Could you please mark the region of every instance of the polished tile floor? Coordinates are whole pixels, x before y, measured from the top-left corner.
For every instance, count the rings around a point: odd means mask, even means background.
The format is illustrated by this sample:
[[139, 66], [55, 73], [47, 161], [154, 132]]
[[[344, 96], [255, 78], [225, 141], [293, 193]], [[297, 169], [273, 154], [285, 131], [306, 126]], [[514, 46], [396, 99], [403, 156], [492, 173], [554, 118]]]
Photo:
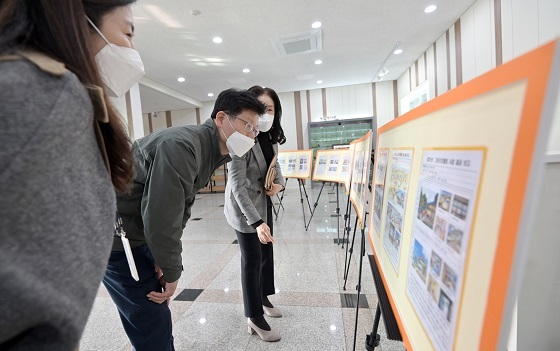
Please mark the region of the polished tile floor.
[[[268, 318], [269, 324], [283, 336], [277, 343], [265, 343], [256, 335], [248, 335], [243, 309], [240, 276], [240, 255], [234, 231], [226, 222], [223, 213], [224, 194], [199, 194], [193, 208], [191, 221], [186, 226], [183, 236], [183, 262], [185, 270], [179, 282], [177, 291], [170, 305], [176, 350], [210, 351], [221, 350], [289, 350], [300, 351], [323, 350], [353, 350], [356, 310], [356, 288], [359, 272], [359, 232], [352, 257], [346, 287], [344, 291], [344, 266], [347, 246], [337, 245], [336, 188], [328, 183], [317, 200], [320, 188], [317, 184], [311, 189], [309, 182], [306, 186], [311, 209], [317, 201], [317, 206], [308, 231], [305, 230], [299, 189], [296, 181], [290, 180], [282, 203], [284, 208], [275, 223], [275, 283], [277, 292], [270, 301], [282, 310], [283, 318]], [[131, 346], [121, 326], [116, 307], [101, 285], [80, 344], [80, 351], [97, 350], [109, 351], [131, 350]], [[362, 285], [357, 333], [356, 350], [364, 350], [365, 335], [371, 332], [377, 301], [371, 270], [366, 256], [363, 261]], [[380, 324], [381, 345], [375, 350], [405, 350], [402, 342], [387, 340], [382, 320]], [[341, 188], [339, 194], [341, 213], [346, 210], [346, 197]], [[305, 216], [308, 222], [310, 211], [304, 194]], [[342, 238], [344, 221], [340, 216], [340, 237]], [[370, 252], [369, 243], [366, 243], [366, 253]]]

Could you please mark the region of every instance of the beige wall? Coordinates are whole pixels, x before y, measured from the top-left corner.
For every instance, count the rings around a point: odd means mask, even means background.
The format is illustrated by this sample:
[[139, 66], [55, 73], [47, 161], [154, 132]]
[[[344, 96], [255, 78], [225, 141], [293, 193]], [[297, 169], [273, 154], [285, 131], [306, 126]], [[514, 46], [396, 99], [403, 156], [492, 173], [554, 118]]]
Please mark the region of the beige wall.
[[[424, 57], [426, 57], [428, 71], [427, 75], [430, 83], [430, 98], [436, 97], [457, 86], [457, 77], [461, 76], [463, 83], [479, 76], [496, 67], [501, 47], [502, 63], [507, 62], [528, 52], [560, 36], [560, 22], [558, 18], [560, 11], [560, 0], [479, 0], [464, 13], [457, 22], [420, 56], [416, 62], [398, 78], [398, 101], [424, 80]], [[560, 109], [557, 108], [549, 142], [548, 150], [552, 152], [560, 152]], [[418, 66], [419, 80], [415, 80], [415, 67]], [[502, 38], [501, 42], [496, 42], [496, 33], [500, 33]], [[501, 9], [496, 14], [495, 9], [496, 1]], [[460, 31], [456, 34], [455, 27], [458, 23]], [[501, 26], [497, 25], [496, 19], [501, 20]], [[449, 62], [448, 57], [447, 42], [449, 42]], [[461, 57], [456, 57], [459, 51]]]

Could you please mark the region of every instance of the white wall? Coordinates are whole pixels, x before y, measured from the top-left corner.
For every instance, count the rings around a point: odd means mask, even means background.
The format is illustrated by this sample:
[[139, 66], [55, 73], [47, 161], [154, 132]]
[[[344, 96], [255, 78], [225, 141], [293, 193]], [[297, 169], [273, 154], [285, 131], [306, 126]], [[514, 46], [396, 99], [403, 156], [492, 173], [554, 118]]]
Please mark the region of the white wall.
[[[197, 124], [196, 117], [196, 109], [183, 109], [185, 110], [181, 110], [171, 111], [172, 125], [172, 126], [191, 125], [195, 125]], [[201, 123], [203, 122], [201, 119]]]
[[167, 128], [166, 117], [166, 116], [165, 112], [160, 112], [159, 114], [158, 112], [158, 117], [154, 117], [152, 114], [152, 127], [153, 131], [151, 132], [155, 132]]
[[[297, 137], [296, 120], [295, 116], [296, 110], [294, 92], [290, 92], [286, 93], [278, 93], [282, 108], [282, 126], [284, 133], [286, 137], [286, 143], [279, 147], [280, 150], [297, 150]], [[302, 100], [302, 104], [307, 102]], [[308, 138], [305, 135], [304, 138]]]
[[[462, 68], [460, 72], [463, 83], [475, 78], [487, 72], [496, 67], [497, 45], [495, 35], [496, 27], [495, 23], [494, 0], [479, 0], [460, 17], [460, 48], [455, 40], [455, 24], [449, 28], [450, 80], [451, 86], [448, 86], [447, 57], [447, 47], [446, 32], [437, 40], [435, 53], [432, 45], [425, 51], [428, 71], [427, 75], [430, 82], [430, 98], [436, 97], [457, 86], [457, 63], [456, 50], [460, 49]], [[560, 36], [560, 0], [501, 0], [501, 7], [502, 61], [505, 63], [538, 47]], [[415, 65], [414, 64], [397, 79], [399, 101], [415, 87]], [[560, 111], [556, 111], [548, 147], [549, 151], [560, 152]], [[424, 80], [424, 54], [418, 58], [419, 84]], [[386, 102], [377, 100], [378, 110], [383, 109]], [[434, 69], [434, 59], [437, 59], [437, 72]], [[437, 74], [437, 95], [435, 80]], [[412, 76], [412, 82], [408, 79]]]

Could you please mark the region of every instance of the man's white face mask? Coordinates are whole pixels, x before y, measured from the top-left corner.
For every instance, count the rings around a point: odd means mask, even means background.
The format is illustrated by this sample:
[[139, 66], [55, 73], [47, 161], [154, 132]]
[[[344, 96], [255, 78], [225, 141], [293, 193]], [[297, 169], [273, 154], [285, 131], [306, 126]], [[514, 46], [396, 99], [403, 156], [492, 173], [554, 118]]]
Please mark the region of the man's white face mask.
[[228, 116], [224, 117], [227, 119], [234, 132], [230, 137], [226, 137], [225, 133], [222, 128], [221, 130], [223, 134], [226, 139], [226, 146], [230, 155], [233, 156], [237, 156], [242, 157], [253, 147], [255, 143], [254, 139], [246, 136], [236, 130], [231, 123]]
[[114, 97], [121, 97], [135, 84], [137, 84], [144, 75], [144, 66], [138, 51], [131, 48], [117, 46], [109, 42], [97, 27], [93, 23], [88, 17], [87, 20], [92, 26], [107, 43], [96, 55], [95, 57], [101, 77], [109, 96]]
[[275, 115], [265, 114], [259, 117], [259, 130], [262, 132], [266, 132], [270, 130], [273, 124], [274, 120], [274, 116]]

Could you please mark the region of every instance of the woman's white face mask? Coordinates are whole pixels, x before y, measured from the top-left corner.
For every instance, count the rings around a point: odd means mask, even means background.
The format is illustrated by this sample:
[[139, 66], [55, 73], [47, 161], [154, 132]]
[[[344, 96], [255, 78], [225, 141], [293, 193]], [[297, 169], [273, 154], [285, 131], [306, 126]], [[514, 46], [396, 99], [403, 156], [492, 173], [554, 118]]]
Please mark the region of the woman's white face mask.
[[269, 114], [265, 114], [261, 116], [260, 116], [258, 121], [259, 129], [262, 132], [266, 132], [270, 130], [273, 124], [274, 120], [274, 116]]
[[109, 42], [105, 37], [89, 18], [86, 19], [92, 26], [107, 43], [96, 55], [95, 57], [102, 80], [107, 90], [108, 95], [114, 97], [122, 97], [133, 85], [137, 84], [144, 75], [144, 66], [138, 51], [131, 48], [123, 47], [115, 45]]
[[255, 140], [251, 138], [244, 135], [236, 130], [231, 123], [228, 116], [224, 117], [227, 119], [231, 126], [234, 131], [234, 133], [228, 137], [226, 137], [225, 132], [220, 128], [223, 134], [226, 139], [226, 146], [230, 155], [233, 156], [237, 156], [241, 157], [245, 155], [255, 144]]

